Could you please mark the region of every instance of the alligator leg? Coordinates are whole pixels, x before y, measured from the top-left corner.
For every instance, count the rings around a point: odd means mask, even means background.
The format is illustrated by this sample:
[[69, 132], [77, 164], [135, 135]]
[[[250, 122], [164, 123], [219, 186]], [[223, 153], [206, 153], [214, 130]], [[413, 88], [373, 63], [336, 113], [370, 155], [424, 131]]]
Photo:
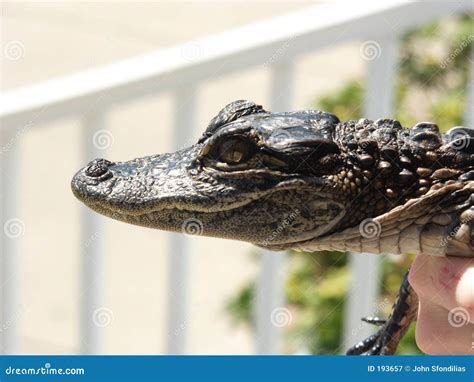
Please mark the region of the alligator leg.
[[416, 319], [418, 307], [418, 299], [416, 294], [409, 284], [407, 272], [401, 285], [397, 299], [392, 308], [392, 312], [388, 319], [384, 320], [376, 317], [369, 317], [363, 320], [367, 322], [375, 324], [381, 327], [375, 334], [362, 341], [351, 348], [347, 351], [346, 355], [359, 355], [363, 354], [374, 355], [387, 355], [394, 354], [401, 339], [409, 328], [411, 322]]

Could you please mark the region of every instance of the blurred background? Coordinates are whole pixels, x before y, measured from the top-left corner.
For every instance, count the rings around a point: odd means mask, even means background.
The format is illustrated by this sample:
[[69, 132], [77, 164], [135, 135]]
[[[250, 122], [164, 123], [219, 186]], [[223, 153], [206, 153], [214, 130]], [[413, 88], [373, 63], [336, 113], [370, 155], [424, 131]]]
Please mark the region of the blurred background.
[[[249, 244], [196, 236], [171, 234], [128, 225], [89, 213], [71, 194], [69, 183], [75, 171], [97, 156], [115, 161], [175, 150], [194, 142], [214, 115], [231, 100], [250, 99], [273, 111], [315, 108], [335, 113], [341, 119], [396, 117], [407, 127], [424, 120], [436, 121], [444, 132], [452, 126], [472, 124], [472, 47], [473, 35], [472, 2], [266, 2], [22, 2], [1, 3], [1, 113], [2, 215], [1, 332], [3, 353], [40, 354], [104, 353], [109, 354], [338, 354], [374, 330], [359, 321], [360, 315], [387, 315], [412, 256], [374, 256], [338, 253], [265, 254]], [[400, 354], [417, 354], [412, 328], [399, 350]]]

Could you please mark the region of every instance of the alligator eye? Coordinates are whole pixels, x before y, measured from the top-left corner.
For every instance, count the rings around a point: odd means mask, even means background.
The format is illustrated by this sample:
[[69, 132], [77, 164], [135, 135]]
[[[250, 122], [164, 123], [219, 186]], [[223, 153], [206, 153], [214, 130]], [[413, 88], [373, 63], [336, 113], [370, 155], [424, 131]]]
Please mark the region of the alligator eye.
[[224, 162], [228, 164], [237, 164], [242, 162], [248, 159], [250, 152], [250, 144], [244, 140], [235, 138], [231, 138], [221, 143], [218, 149], [219, 159]]

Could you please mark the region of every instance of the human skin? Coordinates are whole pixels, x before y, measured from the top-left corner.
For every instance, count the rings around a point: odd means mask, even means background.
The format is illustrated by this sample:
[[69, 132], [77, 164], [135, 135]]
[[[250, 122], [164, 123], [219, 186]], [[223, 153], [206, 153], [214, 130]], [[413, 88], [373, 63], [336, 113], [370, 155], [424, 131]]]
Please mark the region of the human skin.
[[419, 297], [419, 310], [416, 328], [416, 339], [418, 347], [425, 353], [433, 355], [474, 355], [474, 259], [468, 259], [456, 257], [438, 257], [418, 254], [410, 270], [409, 281]]

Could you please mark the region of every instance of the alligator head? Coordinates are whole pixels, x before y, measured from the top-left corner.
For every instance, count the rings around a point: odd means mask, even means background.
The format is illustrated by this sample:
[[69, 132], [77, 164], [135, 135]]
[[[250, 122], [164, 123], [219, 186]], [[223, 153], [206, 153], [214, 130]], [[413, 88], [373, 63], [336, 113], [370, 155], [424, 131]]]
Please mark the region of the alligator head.
[[[337, 117], [329, 113], [313, 110], [279, 113], [271, 113], [250, 101], [237, 101], [228, 105], [213, 118], [202, 136], [195, 145], [173, 153], [154, 155], [125, 162], [113, 162], [97, 158], [73, 177], [72, 186], [74, 194], [89, 207], [106, 216], [133, 224], [159, 229], [240, 240], [275, 249], [295, 247], [310, 240], [329, 238], [326, 244], [312, 249], [349, 249], [347, 242], [355, 243], [352, 249], [360, 249], [359, 230], [336, 237], [347, 229], [356, 227], [367, 218], [380, 217], [394, 209], [397, 214], [391, 219], [398, 219], [401, 212], [397, 208], [412, 198], [420, 198], [441, 188], [446, 195], [454, 193], [451, 183], [472, 185], [474, 158], [474, 136], [472, 128], [459, 141], [460, 131], [453, 130], [442, 139], [435, 124], [421, 123], [410, 129], [403, 129], [397, 121], [385, 119], [374, 121], [365, 119], [340, 123]], [[398, 250], [418, 251], [408, 231], [404, 233], [410, 245], [403, 247], [400, 243], [401, 235], [396, 233], [399, 223], [387, 231], [395, 236], [382, 238], [368, 246], [371, 252]], [[427, 213], [420, 208], [419, 216], [411, 212], [410, 218], [415, 230], [415, 219]], [[428, 197], [423, 209], [432, 208], [438, 201]], [[469, 199], [471, 191], [467, 190], [464, 197]]]
[[133, 224], [159, 229], [235, 239], [263, 245], [296, 242], [323, 235], [337, 226], [345, 213], [346, 202], [341, 183], [330, 178], [342, 164], [339, 146], [333, 141], [334, 129], [339, 121], [334, 115], [319, 111], [307, 111], [287, 113], [270, 113], [250, 101], [236, 101], [226, 106], [209, 124], [203, 135], [195, 145], [173, 153], [154, 155], [125, 162], [111, 162], [104, 159], [94, 160], [76, 174], [72, 181], [72, 189], [75, 195], [89, 207], [104, 215]]

